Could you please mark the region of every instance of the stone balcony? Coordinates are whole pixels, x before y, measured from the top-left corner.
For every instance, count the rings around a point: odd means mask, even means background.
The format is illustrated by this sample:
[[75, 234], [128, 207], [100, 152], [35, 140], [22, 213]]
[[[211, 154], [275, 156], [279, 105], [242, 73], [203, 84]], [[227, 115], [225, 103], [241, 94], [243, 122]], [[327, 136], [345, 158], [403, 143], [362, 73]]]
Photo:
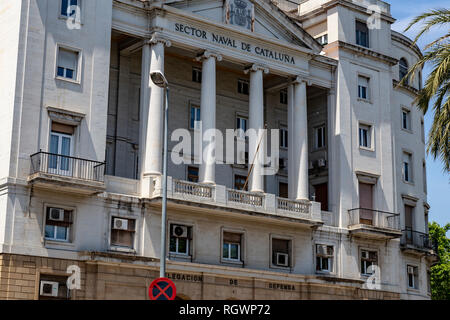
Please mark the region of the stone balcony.
[[357, 237], [364, 238], [386, 240], [402, 237], [402, 233], [400, 229], [400, 218], [399, 214], [378, 210], [362, 208], [356, 208], [348, 211], [349, 215], [349, 219], [348, 228], [351, 234]]
[[28, 177], [28, 183], [36, 187], [53, 190], [57, 190], [70, 193], [74, 193], [84, 195], [90, 195], [103, 192], [106, 190], [104, 179], [105, 163], [91, 160], [39, 151], [38, 153], [31, 155], [31, 171]]
[[[179, 180], [168, 177], [167, 186], [167, 197], [169, 201], [174, 200], [184, 202], [188, 205], [207, 205], [214, 207], [218, 210], [222, 208], [227, 210], [231, 209], [245, 213], [258, 213], [267, 217], [276, 218], [287, 218], [295, 222], [312, 227], [317, 227], [324, 224], [319, 202], [292, 200], [278, 197], [273, 194], [263, 193], [254, 193], [232, 189], [222, 185], [209, 185]], [[150, 199], [153, 199], [162, 197], [162, 177], [156, 177], [150, 180]]]

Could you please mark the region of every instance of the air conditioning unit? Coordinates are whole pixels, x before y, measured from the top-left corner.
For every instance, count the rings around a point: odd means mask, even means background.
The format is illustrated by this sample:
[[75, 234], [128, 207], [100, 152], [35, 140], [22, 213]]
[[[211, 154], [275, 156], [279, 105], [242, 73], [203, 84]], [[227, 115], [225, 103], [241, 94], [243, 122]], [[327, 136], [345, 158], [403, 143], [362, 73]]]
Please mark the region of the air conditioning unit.
[[288, 266], [289, 256], [288, 254], [284, 253], [277, 252], [276, 255], [276, 263], [278, 266], [282, 266], [286, 267]]
[[361, 254], [362, 258], [367, 259], [368, 257], [368, 252], [366, 251], [362, 251]]
[[318, 167], [325, 167], [326, 165], [326, 160], [323, 158], [319, 158], [318, 161]]
[[414, 267], [410, 266], [408, 266], [407, 269], [408, 274], [414, 274]]
[[188, 229], [186, 226], [174, 225], [172, 228], [172, 236], [180, 238], [187, 238], [188, 236]]
[[327, 246], [325, 245], [317, 245], [317, 254], [323, 255], [327, 255]]
[[58, 221], [64, 221], [64, 209], [54, 208], [50, 208], [49, 219], [49, 220]]
[[313, 168], [314, 170], [314, 165], [313, 161], [309, 161], [308, 169], [312, 170]]
[[40, 284], [40, 295], [43, 296], [56, 297], [58, 296], [59, 284], [58, 282], [46, 281], [41, 281]]
[[113, 223], [113, 229], [120, 230], [128, 230], [128, 220], [126, 219], [114, 218]]

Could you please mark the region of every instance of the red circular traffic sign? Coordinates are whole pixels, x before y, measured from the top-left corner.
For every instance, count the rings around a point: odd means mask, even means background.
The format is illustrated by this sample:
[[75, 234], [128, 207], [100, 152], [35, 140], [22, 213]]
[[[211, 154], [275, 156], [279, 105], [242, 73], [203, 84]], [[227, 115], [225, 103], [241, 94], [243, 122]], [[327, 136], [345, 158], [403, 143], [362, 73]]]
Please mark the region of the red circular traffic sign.
[[159, 278], [154, 280], [151, 284], [149, 288], [149, 296], [150, 300], [174, 300], [176, 296], [176, 287], [174, 283], [170, 279], [166, 278]]

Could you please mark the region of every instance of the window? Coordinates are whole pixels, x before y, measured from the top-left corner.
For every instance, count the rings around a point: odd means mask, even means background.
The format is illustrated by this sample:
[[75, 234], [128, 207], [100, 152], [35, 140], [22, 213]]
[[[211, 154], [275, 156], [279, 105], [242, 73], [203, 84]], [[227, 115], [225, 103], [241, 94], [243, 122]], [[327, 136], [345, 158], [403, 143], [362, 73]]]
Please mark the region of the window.
[[403, 109], [402, 112], [402, 129], [409, 130], [411, 130], [411, 115], [409, 110]]
[[272, 238], [272, 265], [280, 267], [290, 267], [291, 265], [291, 240], [286, 239], [282, 239]]
[[316, 38], [316, 40], [323, 46], [328, 44], [328, 35], [326, 34], [323, 35]]
[[80, 5], [78, 0], [61, 0], [61, 13], [60, 11], [61, 16], [70, 17], [74, 16], [76, 13], [76, 11], [71, 7]]
[[314, 140], [315, 138], [314, 145], [315, 149], [319, 149], [325, 147], [325, 126], [321, 126], [314, 129]]
[[244, 94], [247, 95], [249, 94], [249, 82], [245, 80], [239, 79], [238, 82], [238, 93]]
[[419, 282], [418, 279], [418, 267], [416, 266], [407, 265], [407, 270], [408, 284], [408, 288], [414, 289], [418, 289]]
[[374, 273], [374, 269], [370, 272], [368, 271], [369, 267], [370, 266], [374, 265], [378, 265], [378, 261], [377, 252], [375, 251], [362, 250], [361, 253], [361, 274], [364, 275], [370, 275]]
[[136, 219], [131, 219], [119, 217], [112, 217], [111, 222], [111, 246], [123, 247], [132, 249], [134, 246], [135, 229]]
[[[247, 130], [247, 118], [246, 118], [239, 116], [236, 119], [236, 128], [238, 131], [238, 135], [240, 138], [244, 138], [245, 137], [245, 133]], [[242, 130], [239, 130], [240, 129]]]
[[356, 21], [356, 44], [359, 45], [366, 47], [369, 47], [369, 31], [366, 23], [360, 21]]
[[403, 178], [405, 182], [411, 182], [413, 181], [412, 172], [412, 156], [410, 153], [404, 152], [403, 155], [403, 168], [402, 166], [403, 174]]
[[283, 104], [287, 104], [288, 102], [288, 98], [287, 91], [288, 90], [284, 89], [280, 91], [280, 103]]
[[192, 236], [191, 237], [192, 231], [192, 227], [186, 226], [185, 225], [171, 224], [170, 227], [170, 238], [169, 249], [170, 253], [178, 254], [187, 256], [190, 255], [190, 247]]
[[286, 127], [281, 127], [280, 130], [280, 147], [283, 148], [288, 148], [288, 131]]
[[362, 76], [358, 76], [358, 98], [362, 99], [369, 100], [369, 78]]
[[333, 268], [333, 260], [334, 250], [333, 246], [317, 244], [316, 247], [316, 271], [325, 272], [332, 272]]
[[195, 105], [192, 105], [190, 109], [190, 129], [196, 129], [196, 130], [200, 129], [201, 114], [201, 110], [199, 106]]
[[194, 82], [201, 83], [202, 77], [202, 73], [201, 69], [197, 68], [193, 68], [192, 71], [192, 81]]
[[198, 182], [199, 178], [199, 169], [196, 167], [188, 166], [187, 173], [187, 180], [190, 182]]
[[367, 125], [360, 125], [359, 130], [359, 146], [362, 147], [371, 149], [371, 126]]
[[46, 207], [45, 232], [45, 240], [51, 240], [65, 242], [70, 242], [70, 233], [72, 224], [73, 212], [72, 210], [67, 210], [60, 208], [50, 207]]
[[423, 189], [424, 193], [427, 193], [427, 183], [426, 168], [426, 164], [427, 163], [423, 162], [422, 170], [423, 180]]
[[423, 143], [425, 143], [425, 132], [424, 125], [424, 121], [422, 118], [421, 123], [421, 138]]
[[[247, 178], [246, 176], [239, 175], [235, 175], [234, 188], [237, 190], [244, 190], [244, 186]], [[249, 190], [248, 189], [248, 183], [245, 187], [245, 191]]]
[[78, 73], [79, 57], [80, 53], [79, 52], [66, 49], [59, 47], [58, 52], [57, 75], [58, 77], [67, 79], [78, 80]]
[[315, 201], [321, 203], [321, 210], [324, 211], [328, 211], [328, 183], [322, 183], [320, 184], [314, 185], [314, 189]]
[[61, 124], [56, 122], [52, 122], [50, 138], [50, 143], [49, 150], [50, 154], [48, 160], [49, 172], [54, 174], [63, 175], [71, 175], [72, 173], [73, 161], [72, 163], [71, 158], [73, 151], [73, 142], [74, 127], [69, 125]]
[[279, 185], [279, 197], [284, 198], [289, 198], [288, 195], [288, 184], [286, 183], [280, 182]]
[[[405, 78], [408, 72], [408, 66], [407, 62], [405, 58], [401, 58], [399, 62], [399, 81], [400, 81], [404, 78]], [[405, 84], [408, 85], [409, 80], [407, 77], [405, 80]]]
[[41, 274], [39, 281], [39, 300], [70, 300], [70, 291], [67, 287], [67, 283], [68, 277], [66, 276], [53, 275]]
[[225, 260], [237, 261], [241, 261], [241, 248], [242, 234], [239, 233], [223, 232], [223, 236], [222, 257]]

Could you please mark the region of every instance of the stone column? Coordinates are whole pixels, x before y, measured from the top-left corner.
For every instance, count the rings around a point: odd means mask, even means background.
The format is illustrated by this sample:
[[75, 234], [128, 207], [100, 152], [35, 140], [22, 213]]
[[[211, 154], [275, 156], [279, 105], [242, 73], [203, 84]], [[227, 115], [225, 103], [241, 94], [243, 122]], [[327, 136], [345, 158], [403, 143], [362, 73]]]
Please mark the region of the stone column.
[[[171, 45], [170, 41], [163, 39], [154, 34], [151, 39], [144, 44], [142, 54], [143, 62], [142, 60], [141, 101], [141, 117], [140, 152], [140, 158], [141, 180], [145, 180], [153, 176], [159, 176], [162, 174], [163, 128], [164, 124], [163, 120], [164, 112], [164, 89], [160, 88], [153, 84], [150, 78], [150, 73], [157, 70], [164, 73], [164, 47]], [[151, 192], [150, 181], [142, 181], [141, 193], [145, 196], [149, 196]]]
[[221, 61], [223, 56], [206, 51], [196, 59], [198, 60], [202, 60], [202, 71], [201, 94], [201, 108], [202, 136], [203, 146], [202, 150], [203, 154], [199, 170], [199, 181], [202, 183], [215, 184], [215, 174], [216, 154], [215, 150], [216, 144], [215, 132], [211, 130], [216, 130], [216, 60]]
[[294, 120], [294, 83], [290, 83], [287, 90], [288, 100], [288, 135], [288, 195], [289, 199], [296, 199], [297, 185], [297, 180], [293, 174], [295, 166], [294, 163], [294, 149], [296, 141], [294, 138], [294, 129], [295, 125]]
[[303, 79], [297, 78], [294, 85], [294, 109], [293, 113], [294, 123], [294, 146], [292, 155], [294, 163], [294, 175], [297, 182], [295, 198], [298, 200], [309, 200], [309, 193], [308, 156], [308, 139], [307, 135], [308, 131], [307, 124], [307, 106], [306, 83]]
[[[263, 172], [264, 168], [265, 142], [263, 138], [264, 120], [264, 100], [263, 77], [263, 73], [268, 73], [268, 69], [262, 66], [254, 64], [250, 68], [246, 70], [246, 73], [250, 72], [249, 105], [249, 129], [255, 133], [257, 133], [249, 137], [249, 171], [250, 175], [249, 184], [249, 190], [252, 192], [264, 192], [264, 177]], [[251, 161], [254, 161], [253, 166], [252, 165]]]

